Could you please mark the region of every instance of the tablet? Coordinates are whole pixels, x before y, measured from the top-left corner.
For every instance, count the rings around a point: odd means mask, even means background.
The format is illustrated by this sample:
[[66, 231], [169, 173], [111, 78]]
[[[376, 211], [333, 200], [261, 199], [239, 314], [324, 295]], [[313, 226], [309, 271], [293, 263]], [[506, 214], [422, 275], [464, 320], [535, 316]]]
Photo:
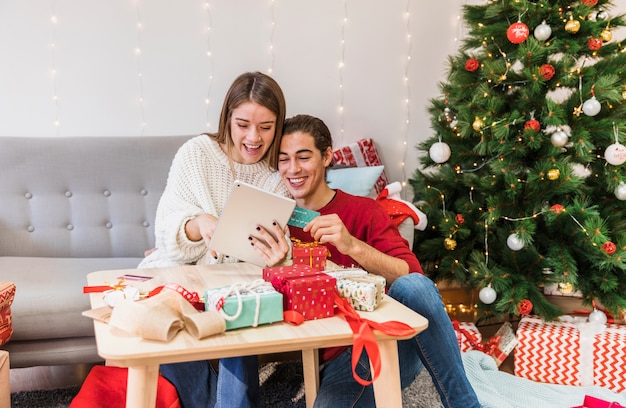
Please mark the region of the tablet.
[[283, 229], [286, 225], [295, 207], [295, 200], [262, 189], [236, 179], [233, 184], [223, 212], [219, 218], [213, 235], [209, 243], [208, 248], [222, 254], [264, 267], [266, 263], [253, 247], [248, 237], [251, 235], [260, 238], [256, 229], [257, 225], [262, 225], [267, 231], [272, 231], [272, 223], [275, 219]]

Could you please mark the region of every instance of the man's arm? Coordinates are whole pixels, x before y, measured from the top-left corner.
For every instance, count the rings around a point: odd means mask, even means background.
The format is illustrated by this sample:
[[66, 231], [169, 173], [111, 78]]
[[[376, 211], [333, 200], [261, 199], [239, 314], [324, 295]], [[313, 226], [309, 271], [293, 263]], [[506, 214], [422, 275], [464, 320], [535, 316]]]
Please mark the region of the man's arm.
[[360, 265], [364, 269], [371, 273], [386, 277], [388, 286], [399, 277], [409, 273], [409, 266], [406, 261], [386, 254], [369, 245], [365, 242], [358, 239], [349, 232], [337, 214], [330, 214], [317, 217], [308, 224], [303, 230], [310, 233], [317, 242], [333, 244], [341, 254], [349, 256]]

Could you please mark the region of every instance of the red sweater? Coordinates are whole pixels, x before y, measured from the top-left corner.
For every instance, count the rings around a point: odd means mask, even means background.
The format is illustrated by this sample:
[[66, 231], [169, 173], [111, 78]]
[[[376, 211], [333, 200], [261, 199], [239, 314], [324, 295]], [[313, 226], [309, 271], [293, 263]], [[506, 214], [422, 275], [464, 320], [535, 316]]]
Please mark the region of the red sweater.
[[[423, 273], [421, 266], [416, 256], [409, 247], [407, 242], [400, 234], [397, 228], [392, 222], [390, 217], [378, 202], [368, 197], [353, 196], [340, 190], [336, 190], [336, 195], [326, 206], [317, 210], [321, 215], [336, 214], [341, 218], [347, 229], [353, 236], [388, 255], [405, 260], [409, 266], [409, 271]], [[325, 244], [331, 254], [329, 259], [336, 264], [346, 267], [359, 266], [351, 257], [340, 253], [332, 244]], [[311, 235], [300, 228], [289, 226], [291, 236], [305, 242], [310, 242], [314, 241]], [[322, 361], [328, 361], [339, 355], [346, 347], [322, 349], [321, 357]]]

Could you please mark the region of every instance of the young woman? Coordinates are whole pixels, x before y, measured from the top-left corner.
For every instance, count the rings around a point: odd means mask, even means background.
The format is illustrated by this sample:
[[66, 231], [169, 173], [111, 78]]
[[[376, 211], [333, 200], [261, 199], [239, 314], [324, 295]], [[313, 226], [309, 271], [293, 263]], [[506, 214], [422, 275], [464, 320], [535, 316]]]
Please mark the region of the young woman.
[[[210, 250], [207, 246], [228, 197], [233, 181], [237, 179], [283, 195], [289, 195], [276, 171], [279, 143], [286, 112], [286, 104], [282, 90], [272, 78], [259, 72], [249, 72], [237, 77], [227, 92], [221, 112], [218, 131], [212, 134], [205, 134], [192, 138], [179, 149], [171, 166], [165, 190], [158, 205], [155, 226], [156, 248], [148, 254], [138, 267], [159, 267], [189, 264], [210, 264], [238, 261]], [[176, 386], [183, 408], [216, 406], [231, 407], [259, 406], [258, 361], [255, 356], [221, 359], [219, 363], [219, 377], [207, 361], [161, 365], [161, 373]], [[270, 239], [262, 250], [269, 267], [281, 263], [288, 254], [288, 244], [284, 236], [283, 226], [276, 225], [273, 232], [280, 240]]]

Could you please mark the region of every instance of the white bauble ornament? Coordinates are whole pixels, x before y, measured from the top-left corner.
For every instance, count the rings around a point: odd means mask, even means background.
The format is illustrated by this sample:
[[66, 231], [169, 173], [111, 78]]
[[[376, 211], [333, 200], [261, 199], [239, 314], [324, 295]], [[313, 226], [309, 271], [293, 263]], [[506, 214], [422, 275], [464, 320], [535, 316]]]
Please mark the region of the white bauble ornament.
[[607, 20], [608, 18], [609, 17], [607, 12], [601, 9], [600, 8], [598, 12], [596, 15], [596, 19], [599, 20]]
[[580, 163], [573, 163], [571, 166], [572, 171], [572, 175], [574, 175], [581, 178], [586, 178], [590, 176], [592, 172], [590, 168]]
[[562, 147], [566, 145], [568, 141], [568, 136], [566, 132], [560, 129], [559, 129], [551, 135], [551, 142], [554, 146], [558, 147]]
[[516, 233], [510, 234], [507, 240], [507, 245], [510, 249], [514, 251], [518, 251], [525, 247], [523, 242]]
[[622, 182], [620, 182], [618, 186], [615, 188], [614, 193], [617, 199], [622, 200], [622, 201], [626, 200], [626, 184]]
[[593, 95], [592, 98], [589, 99], [583, 103], [583, 107], [582, 108], [584, 113], [588, 116], [593, 116], [597, 115], [600, 111], [601, 109], [601, 105]]
[[444, 163], [450, 158], [451, 152], [449, 145], [444, 142], [436, 142], [431, 146], [429, 150], [429, 154], [432, 160], [436, 163]]
[[606, 160], [609, 164], [616, 165], [620, 165], [626, 162], [626, 147], [619, 143], [615, 143], [608, 146], [605, 151], [604, 155]]
[[479, 299], [485, 304], [491, 304], [495, 301], [497, 297], [497, 293], [496, 292], [491, 286], [492, 285], [488, 285], [487, 287], [482, 288], [479, 292]]
[[595, 309], [589, 314], [588, 319], [588, 321], [594, 323], [606, 324], [607, 322], [607, 318], [606, 314], [602, 311], [597, 309]]
[[551, 36], [552, 32], [551, 27], [547, 24], [545, 20], [542, 23], [535, 28], [534, 33], [535, 38], [540, 41], [546, 41]]

